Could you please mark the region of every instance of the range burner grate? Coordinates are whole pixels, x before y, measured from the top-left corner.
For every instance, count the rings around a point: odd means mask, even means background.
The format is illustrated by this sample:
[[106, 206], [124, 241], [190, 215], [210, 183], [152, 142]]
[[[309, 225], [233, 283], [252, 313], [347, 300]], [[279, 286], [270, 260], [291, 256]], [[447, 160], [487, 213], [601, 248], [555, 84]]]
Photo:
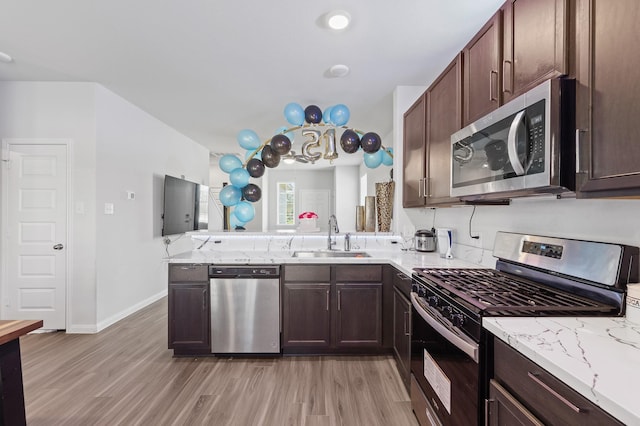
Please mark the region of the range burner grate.
[[617, 307], [598, 302], [522, 278], [509, 275], [496, 270], [486, 269], [459, 269], [453, 268], [441, 269], [416, 269], [417, 275], [439, 287], [444, 289], [468, 302], [486, 314], [502, 315], [555, 315], [596, 312], [614, 313]]

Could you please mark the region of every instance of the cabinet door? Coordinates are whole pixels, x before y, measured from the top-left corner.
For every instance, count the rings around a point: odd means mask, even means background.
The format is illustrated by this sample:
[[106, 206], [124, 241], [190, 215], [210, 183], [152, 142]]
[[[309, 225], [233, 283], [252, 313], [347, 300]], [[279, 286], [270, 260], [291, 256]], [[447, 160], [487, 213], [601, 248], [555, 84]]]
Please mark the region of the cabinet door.
[[461, 59], [459, 55], [445, 70], [429, 89], [427, 93], [427, 160], [426, 205], [450, 204], [460, 201], [450, 196], [451, 176], [451, 135], [461, 128], [461, 92], [462, 78]]
[[503, 7], [503, 53], [502, 80], [503, 104], [532, 88], [547, 79], [568, 73], [568, 52], [567, 48], [568, 28], [568, 21], [567, 0], [508, 0]]
[[304, 346], [327, 347], [331, 344], [330, 313], [330, 291], [331, 285], [327, 283], [285, 283], [283, 289], [283, 347], [292, 346]]
[[640, 3], [636, 0], [619, 0], [614, 2], [601, 0], [578, 0], [578, 19], [576, 27], [578, 48], [577, 73], [577, 95], [578, 109], [577, 113], [578, 141], [580, 148], [578, 183], [579, 197], [640, 196], [640, 146], [638, 139], [637, 121], [640, 116], [640, 81], [637, 76], [640, 65], [640, 56], [631, 52], [625, 53], [623, 46], [634, 46], [638, 44], [638, 23], [640, 19]]
[[463, 125], [469, 124], [495, 109], [500, 105], [501, 57], [500, 39], [501, 35], [501, 14], [499, 10], [463, 50], [464, 83], [463, 96]]
[[493, 378], [490, 382], [490, 390], [489, 388], [490, 397], [488, 405], [489, 409], [487, 426], [509, 425], [514, 426], [543, 426], [543, 423], [536, 418], [516, 399], [505, 389], [498, 383]]
[[336, 327], [336, 346], [341, 347], [380, 347], [382, 343], [382, 283], [352, 284], [336, 284], [337, 304]]
[[403, 152], [403, 207], [420, 207], [425, 205], [425, 200], [423, 184], [426, 175], [425, 170], [425, 133], [426, 117], [425, 113], [426, 105], [426, 98], [424, 94], [410, 108], [404, 115]]
[[210, 332], [208, 282], [203, 283], [169, 283], [168, 307], [169, 329], [169, 348], [182, 353], [201, 353], [210, 351]]
[[411, 322], [411, 303], [402, 293], [398, 288], [394, 287], [393, 300], [393, 348], [399, 371], [407, 389], [410, 387], [410, 370], [411, 348], [411, 336], [410, 332]]

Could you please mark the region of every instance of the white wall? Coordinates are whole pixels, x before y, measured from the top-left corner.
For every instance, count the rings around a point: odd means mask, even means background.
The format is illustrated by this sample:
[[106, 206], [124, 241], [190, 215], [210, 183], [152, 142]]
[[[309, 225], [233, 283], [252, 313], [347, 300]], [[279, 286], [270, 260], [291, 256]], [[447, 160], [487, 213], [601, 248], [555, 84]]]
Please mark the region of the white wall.
[[[161, 260], [166, 254], [160, 235], [163, 178], [165, 174], [184, 175], [197, 182], [208, 183], [208, 151], [102, 87], [92, 83], [26, 82], [0, 82], [0, 138], [66, 138], [72, 140], [71, 163], [72, 192], [70, 198], [68, 254], [69, 258], [67, 332], [94, 332], [135, 310], [166, 292], [166, 266]], [[191, 238], [183, 238], [168, 247], [172, 254], [191, 248]], [[103, 214], [104, 202], [115, 203], [115, 213], [112, 217]], [[136, 191], [136, 200], [127, 201], [125, 196], [127, 190]], [[83, 212], [74, 208], [82, 204]]]
[[[96, 182], [97, 230], [96, 239], [97, 323], [100, 330], [150, 302], [166, 294], [166, 265], [161, 259], [167, 255], [161, 236], [164, 174], [181, 177], [209, 186], [209, 153], [207, 149], [191, 140], [117, 95], [96, 84], [96, 121], [97, 147]], [[184, 237], [169, 246], [169, 253], [173, 254], [191, 249], [190, 239]], [[104, 215], [103, 210], [105, 203], [114, 203], [114, 215]], [[127, 191], [135, 191], [135, 199], [127, 200]]]

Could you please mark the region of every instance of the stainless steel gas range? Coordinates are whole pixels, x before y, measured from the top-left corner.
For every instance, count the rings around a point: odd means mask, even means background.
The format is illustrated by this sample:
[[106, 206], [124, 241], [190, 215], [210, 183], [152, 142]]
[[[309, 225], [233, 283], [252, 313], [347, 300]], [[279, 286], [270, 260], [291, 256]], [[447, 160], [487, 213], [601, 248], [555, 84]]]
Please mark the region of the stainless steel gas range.
[[411, 396], [413, 409], [421, 425], [470, 425], [481, 424], [484, 418], [484, 403], [491, 366], [488, 354], [488, 339], [481, 326], [482, 318], [488, 316], [618, 316], [624, 313], [626, 284], [638, 280], [638, 248], [626, 245], [499, 232], [496, 237], [493, 255], [498, 258], [495, 269], [414, 269], [412, 286], [412, 350], [411, 369], [412, 375]]

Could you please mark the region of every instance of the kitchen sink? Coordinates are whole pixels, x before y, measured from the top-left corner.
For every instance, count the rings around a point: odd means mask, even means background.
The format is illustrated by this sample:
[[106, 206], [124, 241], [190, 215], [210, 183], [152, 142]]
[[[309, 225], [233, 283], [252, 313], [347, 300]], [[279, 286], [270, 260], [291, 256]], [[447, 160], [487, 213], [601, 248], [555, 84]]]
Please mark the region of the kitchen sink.
[[355, 258], [370, 257], [369, 253], [363, 252], [354, 251], [320, 250], [314, 251], [295, 251], [291, 257], [308, 258]]

